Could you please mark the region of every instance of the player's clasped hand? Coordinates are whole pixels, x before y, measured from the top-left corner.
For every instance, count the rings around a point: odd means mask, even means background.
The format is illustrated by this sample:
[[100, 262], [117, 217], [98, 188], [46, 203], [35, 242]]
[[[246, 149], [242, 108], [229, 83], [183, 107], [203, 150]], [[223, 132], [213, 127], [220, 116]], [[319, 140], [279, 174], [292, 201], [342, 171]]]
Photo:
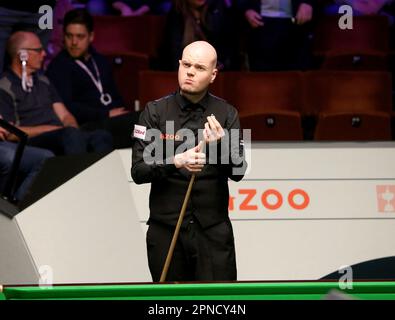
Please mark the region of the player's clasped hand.
[[221, 125], [217, 120], [214, 115], [212, 115], [207, 117], [207, 121], [208, 120], [205, 124], [205, 128], [203, 132], [204, 139], [206, 143], [215, 142], [221, 139], [225, 134], [223, 129]]
[[188, 150], [183, 153], [177, 154], [174, 158], [174, 163], [177, 168], [184, 168], [191, 172], [200, 172], [206, 162], [206, 154], [201, 152], [203, 147], [203, 141], [201, 141], [198, 146], [195, 147]]

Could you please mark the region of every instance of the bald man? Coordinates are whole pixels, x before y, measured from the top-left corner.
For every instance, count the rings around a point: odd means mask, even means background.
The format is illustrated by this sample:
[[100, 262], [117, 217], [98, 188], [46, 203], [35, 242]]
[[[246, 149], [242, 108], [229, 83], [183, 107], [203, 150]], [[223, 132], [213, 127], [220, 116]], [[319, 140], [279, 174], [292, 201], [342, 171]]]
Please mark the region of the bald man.
[[0, 79], [0, 112], [6, 121], [13, 123], [21, 130], [27, 133], [29, 137], [28, 144], [38, 147], [48, 149], [58, 155], [69, 154], [81, 154], [89, 151], [102, 152], [112, 152], [112, 138], [110, 134], [104, 131], [83, 132], [79, 128], [76, 120], [63, 103], [56, 90], [48, 79], [39, 73], [46, 54], [39, 38], [34, 33], [18, 31], [11, 35], [7, 43], [7, 51], [11, 59], [11, 64]]
[[180, 61], [178, 75], [179, 91], [147, 104], [140, 117], [139, 124], [135, 126], [131, 173], [135, 184], [152, 183], [149, 199], [150, 215], [148, 222], [147, 241], [148, 262], [153, 281], [159, 281], [162, 270], [191, 176], [195, 172], [196, 178], [166, 281], [231, 281], [237, 278], [233, 231], [228, 214], [228, 203], [229, 199], [228, 178], [237, 181], [242, 180], [246, 167], [237, 110], [223, 100], [208, 93], [208, 86], [215, 81], [218, 71], [216, 67], [218, 57], [215, 50], [208, 42], [198, 41], [187, 46], [184, 50]]

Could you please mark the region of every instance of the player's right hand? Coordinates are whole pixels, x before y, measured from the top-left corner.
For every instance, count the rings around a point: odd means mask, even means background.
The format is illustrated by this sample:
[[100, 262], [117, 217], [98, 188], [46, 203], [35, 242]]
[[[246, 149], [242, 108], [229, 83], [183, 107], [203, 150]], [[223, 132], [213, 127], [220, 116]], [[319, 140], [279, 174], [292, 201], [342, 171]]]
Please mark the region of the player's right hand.
[[199, 145], [184, 152], [176, 155], [174, 158], [174, 163], [177, 168], [184, 168], [191, 172], [200, 172], [206, 162], [206, 157], [205, 153], [202, 153], [203, 142], [202, 140], [199, 144]]

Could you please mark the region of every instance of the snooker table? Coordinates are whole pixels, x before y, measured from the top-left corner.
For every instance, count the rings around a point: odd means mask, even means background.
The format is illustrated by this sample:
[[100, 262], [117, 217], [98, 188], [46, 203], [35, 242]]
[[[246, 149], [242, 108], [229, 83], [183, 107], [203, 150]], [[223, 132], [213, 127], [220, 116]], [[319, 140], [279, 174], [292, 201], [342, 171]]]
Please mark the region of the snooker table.
[[340, 290], [338, 282], [316, 281], [296, 282], [262, 282], [200, 283], [126, 284], [68, 285], [55, 285], [51, 287], [27, 286], [8, 286], [0, 287], [0, 300], [5, 300], [62, 299], [95, 300], [101, 299], [108, 300], [225, 300], [316, 300], [325, 299], [328, 293], [334, 289], [352, 299], [383, 300], [395, 300], [395, 281], [358, 281], [352, 283], [352, 289]]

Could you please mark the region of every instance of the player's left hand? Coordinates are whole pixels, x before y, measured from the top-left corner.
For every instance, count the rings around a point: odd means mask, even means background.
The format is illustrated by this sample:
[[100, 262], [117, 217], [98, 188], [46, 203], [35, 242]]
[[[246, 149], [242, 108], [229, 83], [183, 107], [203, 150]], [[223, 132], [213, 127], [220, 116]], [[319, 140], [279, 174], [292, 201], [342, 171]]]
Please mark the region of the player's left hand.
[[221, 125], [215, 117], [216, 116], [212, 115], [207, 117], [207, 121], [205, 124], [205, 128], [203, 131], [203, 136], [206, 143], [215, 142], [220, 140], [225, 134], [225, 133]]

